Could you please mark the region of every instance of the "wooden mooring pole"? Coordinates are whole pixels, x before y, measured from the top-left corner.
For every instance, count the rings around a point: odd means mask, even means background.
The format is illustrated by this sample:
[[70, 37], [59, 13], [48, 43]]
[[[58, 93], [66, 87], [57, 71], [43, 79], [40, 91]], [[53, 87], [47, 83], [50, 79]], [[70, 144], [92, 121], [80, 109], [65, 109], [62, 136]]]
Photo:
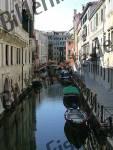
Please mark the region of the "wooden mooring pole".
[[112, 117], [109, 117], [109, 126], [111, 130], [112, 128]]
[[105, 106], [101, 105], [101, 111], [100, 114], [101, 112], [100, 118], [101, 116], [101, 123], [105, 122], [104, 121], [104, 107]]
[[95, 114], [97, 111], [97, 95], [95, 93], [94, 100], [94, 104]]

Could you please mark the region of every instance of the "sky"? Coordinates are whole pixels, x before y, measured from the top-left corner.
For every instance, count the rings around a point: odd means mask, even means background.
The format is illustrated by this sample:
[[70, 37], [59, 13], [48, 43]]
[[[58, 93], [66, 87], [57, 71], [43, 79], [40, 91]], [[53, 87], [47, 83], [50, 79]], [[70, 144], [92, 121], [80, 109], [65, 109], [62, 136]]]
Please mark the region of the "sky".
[[53, 0], [55, 5], [54, 7], [51, 7], [50, 0], [45, 0], [47, 7], [48, 10], [46, 11], [45, 12], [42, 4], [42, 0], [38, 0], [36, 1], [41, 3], [41, 7], [36, 9], [37, 12], [44, 11], [41, 14], [35, 15], [35, 29], [45, 31], [66, 31], [70, 30], [73, 26], [73, 17], [74, 9], [78, 10], [77, 11], [77, 12], [81, 12], [82, 10], [82, 5], [87, 3], [88, 2], [92, 0], [89, 0], [60, 0], [60, 3], [58, 4], [56, 4], [56, 0]]

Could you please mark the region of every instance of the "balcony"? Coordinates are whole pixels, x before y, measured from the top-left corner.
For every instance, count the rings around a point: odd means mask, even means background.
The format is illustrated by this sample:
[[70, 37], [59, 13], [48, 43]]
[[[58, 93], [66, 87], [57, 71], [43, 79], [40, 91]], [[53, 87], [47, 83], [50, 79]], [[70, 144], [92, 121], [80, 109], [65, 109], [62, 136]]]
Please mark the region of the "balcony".
[[22, 40], [27, 42], [28, 44], [29, 40], [29, 34], [20, 26], [16, 27], [15, 26], [14, 33], [16, 36], [21, 38]]

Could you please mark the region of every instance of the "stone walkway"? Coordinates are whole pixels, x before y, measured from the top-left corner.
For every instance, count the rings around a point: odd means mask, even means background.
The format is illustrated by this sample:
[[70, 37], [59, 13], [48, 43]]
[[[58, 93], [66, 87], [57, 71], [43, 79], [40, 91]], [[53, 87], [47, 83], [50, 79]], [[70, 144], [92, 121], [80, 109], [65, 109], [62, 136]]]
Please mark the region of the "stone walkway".
[[87, 87], [91, 89], [93, 92], [97, 94], [97, 98], [98, 102], [106, 107], [113, 107], [113, 91], [109, 90], [108, 90], [101, 85], [96, 81], [90, 78], [92, 77], [88, 76], [88, 74], [86, 74], [84, 79]]

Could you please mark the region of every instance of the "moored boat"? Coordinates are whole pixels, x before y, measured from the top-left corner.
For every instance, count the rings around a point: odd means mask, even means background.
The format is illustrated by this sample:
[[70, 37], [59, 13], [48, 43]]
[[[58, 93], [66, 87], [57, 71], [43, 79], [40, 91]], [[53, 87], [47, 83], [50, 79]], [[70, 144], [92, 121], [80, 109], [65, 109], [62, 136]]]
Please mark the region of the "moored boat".
[[68, 95], [80, 95], [80, 92], [78, 88], [74, 86], [70, 85], [68, 86], [63, 89], [63, 93], [65, 96]]
[[84, 125], [82, 126], [87, 125], [88, 117], [86, 113], [81, 110], [80, 109], [79, 107], [76, 109], [71, 108], [67, 109], [67, 110], [64, 115], [66, 120], [73, 124], [74, 125]]
[[63, 100], [64, 106], [67, 108], [71, 108], [69, 107], [73, 108], [71, 107], [75, 108], [75, 106], [79, 104], [80, 98], [80, 93], [79, 89], [74, 86], [71, 85], [66, 87], [63, 89], [64, 98], [63, 96]]
[[67, 83], [67, 86], [70, 82], [71, 84], [71, 76], [67, 70], [61, 70], [59, 76], [59, 80], [62, 85], [66, 85]]

